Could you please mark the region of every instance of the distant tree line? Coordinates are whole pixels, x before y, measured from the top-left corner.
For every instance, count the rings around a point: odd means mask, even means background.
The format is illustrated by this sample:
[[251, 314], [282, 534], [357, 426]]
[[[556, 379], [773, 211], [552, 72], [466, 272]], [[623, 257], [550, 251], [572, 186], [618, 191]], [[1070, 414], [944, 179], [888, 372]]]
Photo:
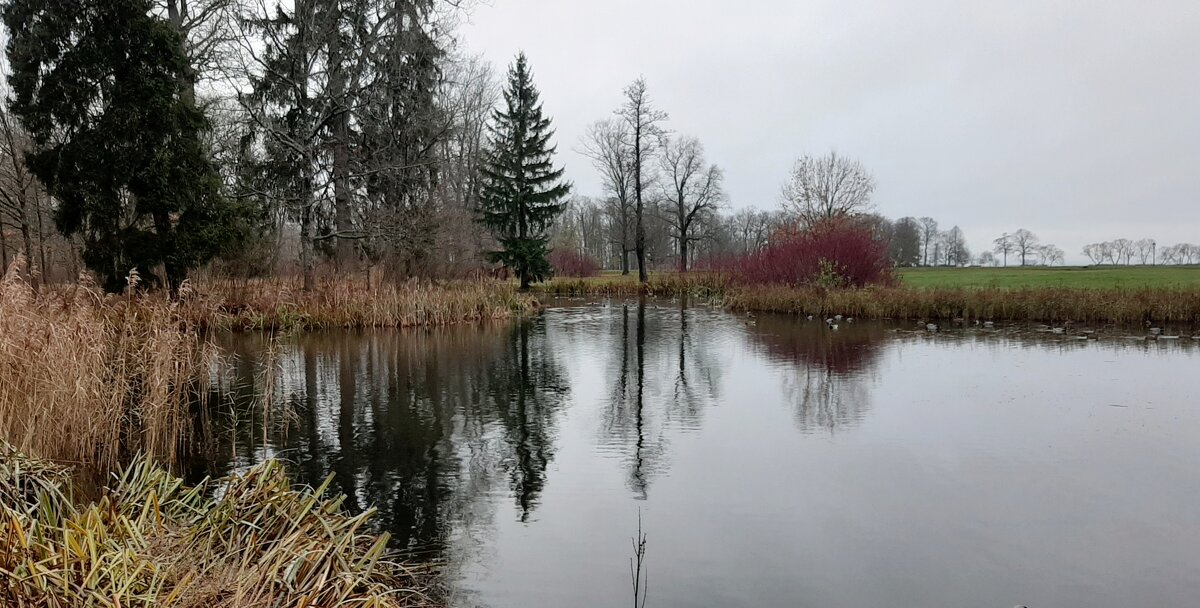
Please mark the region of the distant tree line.
[[1148, 238], [1133, 240], [1121, 238], [1110, 241], [1088, 244], [1083, 247], [1082, 252], [1094, 265], [1129, 265], [1135, 262], [1144, 265], [1164, 264], [1169, 265], [1200, 264], [1200, 245], [1181, 243], [1160, 248], [1155, 240]]

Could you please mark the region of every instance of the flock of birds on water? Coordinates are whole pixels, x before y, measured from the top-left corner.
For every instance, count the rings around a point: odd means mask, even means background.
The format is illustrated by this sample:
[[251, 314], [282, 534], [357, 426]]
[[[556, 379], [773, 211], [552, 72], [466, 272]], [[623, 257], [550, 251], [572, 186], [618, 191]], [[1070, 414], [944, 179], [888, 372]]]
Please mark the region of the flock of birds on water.
[[[1179, 340], [1182, 336], [1178, 334], [1164, 334], [1162, 328], [1153, 326], [1147, 321], [1147, 334], [1142, 336], [1124, 336], [1128, 339], [1139, 340]], [[854, 318], [838, 314], [823, 320], [830, 330], [837, 331], [842, 323], [854, 323]], [[1066, 335], [1069, 329], [1063, 326], [1040, 325], [1036, 331], [1058, 335]], [[1094, 330], [1085, 329], [1076, 331], [1073, 337], [1080, 340], [1099, 339], [1100, 335]], [[986, 329], [995, 329], [995, 321], [988, 321], [974, 320], [974, 326]], [[928, 332], [937, 332], [942, 329], [937, 323], [927, 322], [924, 329]], [[748, 325], [755, 325], [753, 313], [746, 313], [750, 320], [746, 320]], [[815, 316], [810, 314], [805, 317], [810, 321], [815, 320]], [[1200, 335], [1193, 335], [1190, 339], [1200, 341]], [[954, 322], [960, 324], [965, 321], [958, 317]]]

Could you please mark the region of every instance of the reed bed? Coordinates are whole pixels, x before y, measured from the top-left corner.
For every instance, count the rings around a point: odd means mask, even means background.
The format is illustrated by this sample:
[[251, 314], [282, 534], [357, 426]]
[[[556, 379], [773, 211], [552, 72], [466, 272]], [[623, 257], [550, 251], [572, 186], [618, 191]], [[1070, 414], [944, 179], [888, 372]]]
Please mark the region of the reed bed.
[[1166, 324], [1200, 324], [1200, 286], [1114, 288], [1072, 287], [983, 288], [965, 287], [924, 288], [898, 287], [872, 287], [837, 289], [775, 285], [750, 285], [719, 273], [698, 272], [686, 274], [672, 273], [652, 276], [648, 284], [639, 284], [634, 277], [612, 275], [582, 279], [557, 279], [536, 288], [539, 293], [558, 296], [593, 296], [616, 297], [640, 295], [675, 297], [685, 295], [708, 297], [734, 310], [789, 313], [819, 316], [842, 315], [863, 318], [885, 319], [952, 319], [956, 318], [1007, 321], [1102, 323], [1126, 325], [1148, 322]]
[[124, 455], [140, 451], [159, 461], [173, 462], [189, 426], [188, 406], [200, 392], [198, 382], [207, 375], [209, 351], [178, 306], [150, 296], [106, 297], [87, 283], [60, 290], [38, 293], [20, 279], [19, 268], [13, 266], [0, 283], [0, 440], [7, 440], [24, 452], [62, 462], [93, 466], [98, 470], [112, 470]]
[[440, 604], [428, 583], [435, 579], [428, 568], [410, 568], [388, 559], [386, 552], [387, 534], [375, 536], [365, 531], [373, 510], [352, 517], [341, 510], [342, 497], [326, 496], [330, 480], [317, 488], [293, 488], [279, 463], [273, 460], [220, 483], [221, 491], [213, 493], [208, 481], [192, 488], [142, 457], [118, 474], [98, 500], [79, 507], [73, 499], [68, 469], [24, 454], [0, 441], [0, 605], [22, 608], [93, 606], [113, 607], [224, 608], [259, 606], [376, 607], [434, 606]]
[[1127, 325], [1144, 323], [1179, 324], [1200, 324], [1200, 287], [1119, 289], [1059, 288], [987, 289], [940, 288], [922, 289], [900, 288], [873, 288], [832, 290], [780, 287], [745, 287], [728, 290], [722, 298], [725, 305], [733, 310], [775, 312], [825, 316], [837, 314], [862, 318], [926, 319], [974, 319], [1004, 321], [1034, 321], [1052, 323], [1105, 323]]
[[441, 326], [510, 318], [531, 312], [539, 306], [537, 300], [528, 294], [522, 294], [511, 284], [492, 281], [465, 281], [438, 283], [417, 280], [395, 284], [372, 285], [364, 281], [341, 279], [324, 281], [311, 292], [303, 292], [294, 281], [276, 280], [259, 280], [247, 281], [215, 280], [201, 283], [188, 307], [192, 319], [202, 326], [238, 330], [307, 330], [333, 328], [359, 328]]
[[689, 273], [665, 273], [652, 275], [646, 283], [638, 283], [636, 276], [608, 275], [586, 278], [558, 278], [546, 283], [535, 285], [534, 289], [537, 293], [555, 296], [586, 296], [591, 295], [614, 296], [625, 296], [642, 295], [662, 297], [672, 297], [686, 294], [701, 297], [715, 296], [722, 294], [729, 289], [731, 284], [727, 277], [719, 273], [701, 272]]

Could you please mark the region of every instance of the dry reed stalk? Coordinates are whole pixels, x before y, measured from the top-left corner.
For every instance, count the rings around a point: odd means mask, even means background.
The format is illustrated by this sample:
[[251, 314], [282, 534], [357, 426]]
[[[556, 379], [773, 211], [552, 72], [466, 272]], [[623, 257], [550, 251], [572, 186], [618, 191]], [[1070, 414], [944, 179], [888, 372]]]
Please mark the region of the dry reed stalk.
[[325, 280], [313, 292], [304, 292], [292, 281], [266, 279], [249, 281], [209, 280], [196, 290], [201, 294], [185, 307], [188, 317], [198, 325], [243, 330], [301, 330], [339, 328], [437, 326], [511, 318], [535, 310], [539, 304], [532, 296], [520, 293], [510, 284], [491, 281], [462, 281], [442, 283], [415, 280], [396, 284], [375, 285], [350, 279]]
[[0, 438], [9, 441], [25, 452], [62, 462], [89, 464], [106, 471], [117, 465], [122, 454], [140, 451], [156, 459], [172, 462], [188, 428], [188, 405], [201, 393], [197, 384], [205, 375], [210, 353], [195, 330], [180, 316], [175, 305], [154, 296], [105, 297], [85, 281], [71, 289], [36, 292], [22, 280], [19, 265], [12, 266], [0, 282]]

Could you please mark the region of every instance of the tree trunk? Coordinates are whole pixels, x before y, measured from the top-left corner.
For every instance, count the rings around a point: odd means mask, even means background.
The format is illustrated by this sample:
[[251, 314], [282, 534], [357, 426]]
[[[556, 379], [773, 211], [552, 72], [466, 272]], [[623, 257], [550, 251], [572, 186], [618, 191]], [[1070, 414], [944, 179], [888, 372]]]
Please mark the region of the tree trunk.
[[679, 271], [682, 273], [686, 273], [688, 269], [688, 257], [689, 253], [688, 248], [688, 240], [684, 237], [680, 242], [680, 250]]
[[34, 198], [34, 208], [37, 222], [39, 257], [39, 267], [41, 270], [41, 281], [44, 285], [49, 279], [48, 274], [48, 268], [46, 260], [45, 233], [41, 203], [35, 191]]
[[312, 224], [312, 210], [311, 205], [306, 205], [301, 212], [300, 234], [301, 248], [301, 263], [303, 279], [303, 292], [310, 292], [314, 289], [313, 255]]
[[349, 182], [351, 157], [349, 146], [349, 108], [345, 62], [339, 24], [341, 20], [340, 11], [335, 10], [328, 17], [329, 21], [326, 25], [331, 70], [329, 83], [331, 100], [336, 104], [333, 110], [336, 114], [333, 119], [333, 159], [332, 176], [334, 187], [336, 246], [336, 262], [339, 270], [352, 271], [355, 265], [355, 243], [349, 236], [353, 231], [353, 216], [351, 194]]
[[642, 126], [640, 120], [635, 128], [634, 139], [634, 147], [635, 195], [636, 199], [635, 216], [636, 227], [635, 232], [635, 247], [638, 266], [639, 282], [644, 283], [648, 282], [645, 254], [645, 231], [643, 221], [643, 194], [642, 171]]

